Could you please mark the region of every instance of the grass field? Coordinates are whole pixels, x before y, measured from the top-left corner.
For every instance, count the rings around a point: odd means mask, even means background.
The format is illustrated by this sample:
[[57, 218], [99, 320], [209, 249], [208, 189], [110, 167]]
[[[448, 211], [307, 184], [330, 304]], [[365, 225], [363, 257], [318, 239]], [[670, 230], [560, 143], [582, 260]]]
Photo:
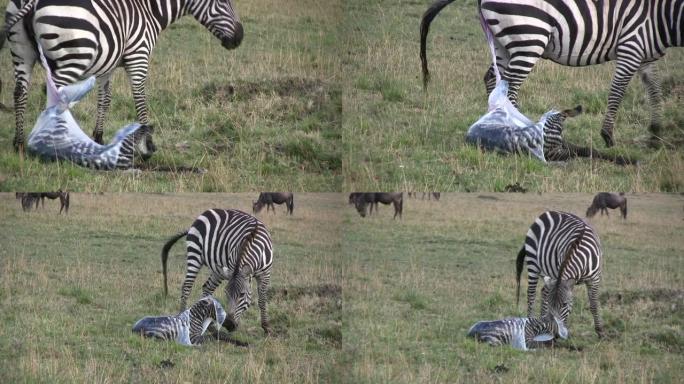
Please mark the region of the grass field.
[[[271, 231], [275, 249], [269, 309], [275, 336], [265, 337], [259, 323], [259, 311], [254, 296], [254, 306], [246, 312], [234, 337], [250, 345], [246, 348], [215, 341], [193, 348], [142, 338], [131, 333], [132, 324], [141, 317], [175, 313], [178, 308], [181, 282], [185, 271], [185, 247], [182, 241], [173, 249], [169, 261], [169, 298], [164, 298], [159, 254], [166, 238], [188, 227], [203, 210], [214, 207], [236, 208], [251, 212], [251, 195], [196, 194], [192, 195], [72, 194], [70, 214], [58, 216], [58, 203], [48, 200], [45, 209], [24, 213], [12, 194], [0, 194], [0, 231], [3, 245], [0, 257], [0, 383], [43, 382], [58, 383], [91, 382], [196, 382], [309, 383], [334, 381], [339, 375], [337, 362], [342, 342], [342, 301], [339, 277], [342, 263], [340, 237], [342, 217], [337, 210], [345, 204], [339, 194], [296, 194], [294, 216], [286, 216], [284, 207], [277, 207], [277, 214], [259, 215]], [[207, 274], [204, 268], [195, 285], [190, 304], [198, 297]], [[225, 305], [225, 297], [221, 286], [216, 297]]]
[[[604, 190], [655, 191], [682, 191], [684, 187], [684, 112], [681, 107], [684, 96], [684, 49], [672, 48], [658, 64], [664, 92], [664, 139], [673, 149], [651, 150], [646, 145], [650, 115], [644, 88], [637, 76], [633, 79], [618, 114], [615, 134], [617, 145], [611, 152], [637, 157], [642, 164], [638, 167], [620, 167], [603, 161], [575, 160], [565, 164], [544, 164], [526, 157], [484, 153], [464, 142], [467, 128], [486, 112], [487, 101], [482, 78], [491, 61], [484, 36], [478, 21], [476, 0], [455, 2], [444, 9], [431, 25], [427, 49], [432, 78], [427, 94], [422, 91], [419, 54], [419, 25], [422, 15], [433, 0], [346, 1], [342, 56], [345, 74], [344, 95], [343, 144], [344, 190], [430, 190], [453, 191], [502, 191], [506, 185], [517, 182], [534, 191], [569, 192]], [[613, 63], [583, 68], [571, 68], [544, 61], [537, 65], [521, 88], [519, 95], [521, 111], [535, 121], [550, 108], [564, 109], [582, 105], [586, 113], [567, 121], [565, 135], [567, 140], [579, 145], [606, 149], [599, 135], [614, 65]]]
[[[362, 219], [349, 207], [344, 220], [343, 258], [344, 304], [343, 363], [351, 366], [349, 383], [435, 383], [448, 382], [563, 383], [681, 382], [682, 356], [684, 352], [684, 290], [682, 264], [684, 260], [684, 199], [679, 195], [628, 194], [629, 216], [623, 222], [614, 210], [609, 217], [596, 217], [590, 220], [600, 236], [604, 251], [603, 277], [601, 291], [601, 312], [608, 336], [604, 341], [596, 338], [584, 286], [575, 288], [575, 305], [569, 319], [570, 338], [553, 348], [524, 353], [508, 347], [491, 347], [466, 338], [467, 331], [476, 321], [526, 315], [525, 296], [517, 309], [515, 302], [515, 259], [529, 225], [546, 209], [566, 210], [583, 216], [592, 198], [591, 194], [444, 194], [439, 202], [404, 200], [403, 220], [391, 220], [392, 209], [381, 205], [379, 216]], [[522, 286], [525, 293], [526, 280], [523, 276]]]
[[[233, 51], [224, 50], [217, 39], [191, 16], [186, 16], [162, 33], [152, 55], [147, 91], [151, 121], [155, 126], [154, 140], [159, 150], [144, 168], [190, 166], [207, 168], [208, 172], [203, 175], [175, 172], [144, 171], [141, 175], [121, 172], [94, 172], [65, 163], [46, 164], [31, 157], [22, 162], [12, 148], [14, 113], [0, 111], [0, 191], [66, 189], [79, 191], [198, 192], [257, 190], [337, 191], [341, 183], [341, 92], [337, 51], [338, 25], [342, 20], [340, 3], [336, 1], [284, 0], [235, 1], [246, 34], [241, 46]], [[110, 140], [116, 131], [136, 118], [128, 80], [123, 70], [116, 70], [113, 82], [113, 102], [105, 125], [105, 141]], [[44, 105], [44, 71], [36, 65], [26, 115], [26, 136]], [[9, 50], [7, 45], [0, 55], [0, 75], [3, 85], [0, 101], [11, 106], [14, 80]], [[88, 98], [72, 109], [84, 132], [90, 134], [95, 126], [96, 91], [92, 91]], [[5, 9], [8, 0], [0, 0], [0, 9]]]

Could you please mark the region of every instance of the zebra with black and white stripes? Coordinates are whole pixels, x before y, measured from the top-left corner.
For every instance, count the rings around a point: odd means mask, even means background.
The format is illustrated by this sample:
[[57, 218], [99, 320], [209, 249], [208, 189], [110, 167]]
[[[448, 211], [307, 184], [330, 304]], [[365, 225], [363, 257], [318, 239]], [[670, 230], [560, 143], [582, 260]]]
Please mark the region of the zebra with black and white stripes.
[[[10, 0], [6, 12], [7, 38], [10, 43], [16, 83], [14, 93], [16, 128], [14, 144], [18, 150], [23, 151], [24, 139], [24, 115], [32, 69], [39, 56], [36, 43], [42, 47], [58, 88], [93, 75], [99, 79], [97, 119], [93, 137], [98, 144], [103, 144], [102, 134], [105, 115], [111, 103], [111, 76], [115, 67], [122, 66], [129, 76], [138, 122], [144, 125], [149, 123], [145, 89], [151, 52], [161, 31], [186, 14], [190, 14], [220, 40], [224, 48], [231, 49], [238, 47], [243, 39], [243, 27], [233, 6], [233, 0]], [[17, 21], [22, 14], [26, 14], [21, 22]], [[153, 147], [150, 134], [148, 146]]]
[[253, 216], [238, 210], [211, 209], [202, 213], [194, 222], [189, 229], [174, 236], [164, 245], [161, 253], [164, 281], [164, 293], [168, 294], [167, 279], [167, 260], [170, 249], [181, 237], [185, 236], [187, 248], [186, 273], [181, 292], [181, 311], [185, 309], [186, 302], [198, 273], [202, 266], [207, 266], [212, 272], [202, 288], [202, 296], [211, 295], [223, 280], [228, 280], [225, 291], [228, 300], [227, 317], [224, 325], [230, 332], [238, 326], [241, 314], [251, 305], [250, 281], [252, 276], [256, 278], [258, 290], [258, 302], [260, 310], [262, 328], [267, 334], [271, 332], [267, 310], [267, 297], [270, 280], [273, 253], [271, 237], [265, 225]]
[[594, 148], [579, 146], [565, 140], [562, 135], [564, 122], [569, 117], [573, 117], [579, 115], [582, 111], [582, 107], [578, 106], [573, 109], [568, 109], [561, 111], [552, 111], [547, 114], [543, 128], [544, 134], [544, 147], [543, 145], [544, 156], [547, 161], [560, 161], [564, 162], [578, 157], [582, 157], [605, 160], [614, 162], [619, 165], [637, 164], [638, 161], [628, 156], [606, 154]]
[[576, 215], [558, 211], [547, 211], [540, 215], [528, 230], [524, 244], [518, 254], [516, 263], [517, 289], [518, 301], [520, 293], [520, 278], [525, 264], [527, 265], [528, 279], [528, 317], [532, 317], [538, 279], [542, 276], [552, 284], [545, 284], [542, 290], [541, 318], [547, 316], [549, 304], [554, 314], [565, 323], [572, 307], [572, 288], [578, 284], [586, 284], [591, 312], [593, 316], [595, 329], [599, 337], [603, 337], [603, 325], [599, 313], [598, 291], [601, 279], [602, 265], [602, 250], [599, 238], [592, 227]]
[[[652, 145], [659, 141], [661, 133], [661, 113], [662, 93], [657, 74], [655, 62], [664, 55], [667, 48], [684, 45], [684, 0], [654, 0], [642, 1], [608, 0], [479, 0], [479, 9], [485, 21], [493, 33], [499, 70], [510, 85], [508, 95], [515, 105], [519, 88], [538, 60], [544, 58], [566, 66], [586, 66], [616, 60], [616, 66], [609, 94], [607, 111], [602, 126], [601, 135], [608, 147], [614, 146], [613, 132], [616, 114], [630, 80], [638, 71], [646, 88], [652, 111], [650, 128]], [[430, 23], [439, 12], [454, 0], [438, 0], [425, 12], [421, 24], [421, 55], [424, 84], [429, 80], [425, 45]], [[485, 76], [486, 92], [491, 93], [495, 86], [495, 75], [491, 64]]]
[[137, 321], [132, 328], [132, 332], [140, 334], [146, 337], [152, 337], [165, 340], [174, 340], [183, 345], [190, 346], [195, 346], [201, 344], [204, 340], [204, 334], [210, 324], [214, 322], [219, 330], [226, 317], [226, 312], [218, 301], [210, 296], [202, 298], [188, 309], [174, 316], [169, 316], [145, 317]]

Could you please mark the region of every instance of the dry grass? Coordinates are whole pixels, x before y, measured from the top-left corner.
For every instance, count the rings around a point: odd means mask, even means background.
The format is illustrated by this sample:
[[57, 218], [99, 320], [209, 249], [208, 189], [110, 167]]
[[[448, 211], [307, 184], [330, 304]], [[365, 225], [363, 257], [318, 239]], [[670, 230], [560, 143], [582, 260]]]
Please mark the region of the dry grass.
[[391, 209], [383, 206], [379, 216], [362, 219], [351, 208], [347, 210], [343, 252], [346, 262], [342, 275], [347, 284], [344, 293], [344, 353], [351, 367], [350, 382], [499, 382], [526, 383], [531, 381], [558, 382], [678, 382], [684, 337], [681, 325], [684, 318], [684, 289], [681, 278], [681, 267], [684, 244], [681, 235], [684, 225], [684, 200], [677, 195], [628, 194], [629, 214], [627, 221], [622, 221], [614, 210], [609, 217], [596, 217], [590, 221], [600, 235], [604, 250], [604, 274], [601, 291], [601, 311], [609, 337], [601, 342], [596, 337], [583, 286], [576, 288], [576, 302], [569, 321], [570, 339], [558, 344], [557, 348], [525, 353], [506, 347], [497, 348], [477, 343], [464, 335], [475, 321], [525, 315], [525, 304], [515, 307], [515, 258], [529, 226], [538, 214], [547, 209], [559, 209], [582, 215], [593, 198], [590, 194], [487, 194], [443, 194], [440, 202], [405, 200], [403, 220], [391, 221]]
[[[260, 215], [272, 233], [275, 251], [269, 312], [276, 335], [266, 338], [260, 328], [256, 304], [247, 311], [234, 337], [251, 345], [247, 349], [219, 342], [211, 342], [196, 348], [186, 348], [170, 343], [142, 339], [130, 332], [132, 324], [143, 316], [174, 313], [178, 307], [181, 281], [184, 273], [184, 245], [176, 245], [169, 260], [170, 296], [163, 298], [159, 252], [166, 238], [190, 225], [196, 216], [209, 207], [235, 208], [250, 211], [252, 195], [197, 194], [193, 195], [163, 195], [73, 194], [69, 216], [59, 216], [56, 203], [48, 200], [44, 209], [24, 214], [12, 195], [2, 193], [0, 197], [1, 231], [9, 240], [0, 252], [0, 322], [0, 382], [307, 382], [334, 381], [338, 374], [334, 363], [341, 345], [340, 246], [339, 237], [341, 218], [336, 212], [344, 204], [339, 194], [296, 194], [294, 216], [286, 216], [284, 207], [277, 207], [277, 214]], [[207, 273], [204, 269], [195, 285], [191, 301], [196, 298]], [[217, 298], [225, 304], [224, 292], [218, 291]]]

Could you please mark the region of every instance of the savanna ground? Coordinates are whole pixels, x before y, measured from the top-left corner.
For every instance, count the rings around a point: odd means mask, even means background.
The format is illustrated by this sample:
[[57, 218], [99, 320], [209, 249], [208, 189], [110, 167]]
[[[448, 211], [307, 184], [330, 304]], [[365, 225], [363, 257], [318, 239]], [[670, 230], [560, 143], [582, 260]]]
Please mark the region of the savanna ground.
[[[152, 54], [147, 91], [151, 121], [155, 129], [154, 140], [159, 150], [147, 164], [139, 164], [143, 174], [119, 172], [94, 172], [65, 162], [48, 164], [30, 157], [21, 161], [12, 146], [15, 125], [13, 112], [0, 112], [0, 191], [67, 189], [81, 191], [166, 191], [183, 192], [243, 191], [259, 189], [313, 191], [335, 191], [341, 184], [341, 89], [339, 85], [338, 26], [342, 19], [340, 1], [276, 0], [240, 1], [234, 3], [244, 25], [245, 36], [241, 46], [231, 52], [222, 48], [219, 41], [189, 14], [162, 33]], [[128, 78], [119, 68], [113, 78], [113, 100], [105, 125], [105, 141], [110, 140], [118, 129], [136, 119]], [[45, 103], [43, 69], [36, 65], [25, 117], [27, 137]], [[14, 78], [8, 43], [0, 54], [0, 77], [3, 86], [0, 101], [9, 106], [13, 105]], [[84, 131], [91, 134], [95, 124], [97, 91], [93, 91], [71, 111]], [[206, 168], [208, 172], [202, 175], [180, 172], [154, 172], [158, 168], [175, 169], [180, 166]], [[6, 9], [7, 0], [0, 0], [0, 9]]]
[[[205, 382], [302, 383], [331, 382], [340, 376], [337, 363], [342, 342], [342, 299], [339, 278], [341, 260], [340, 229], [344, 202], [339, 194], [296, 194], [294, 216], [286, 216], [284, 206], [277, 206], [277, 214], [258, 214], [270, 229], [274, 244], [271, 298], [268, 308], [275, 334], [266, 338], [260, 327], [255, 285], [253, 306], [246, 311], [233, 338], [250, 344], [247, 348], [211, 340], [198, 347], [182, 347], [174, 343], [142, 338], [131, 333], [131, 326], [141, 317], [177, 313], [181, 284], [185, 271], [185, 241], [177, 242], [169, 258], [169, 297], [163, 297], [160, 250], [168, 237], [188, 227], [201, 212], [210, 207], [235, 208], [250, 212], [253, 195], [194, 194], [166, 195], [72, 194], [69, 215], [58, 215], [59, 203], [48, 200], [44, 209], [23, 213], [13, 194], [0, 194], [0, 231], [3, 245], [0, 253], [0, 383], [37, 382], [161, 382]], [[205, 267], [197, 278], [189, 304], [197, 299], [207, 275]], [[226, 305], [222, 285], [215, 296]]]
[[[427, 94], [422, 89], [419, 54], [419, 26], [422, 15], [433, 0], [394, 0], [376, 1], [352, 0], [345, 3], [342, 57], [345, 76], [343, 99], [344, 113], [342, 140], [344, 144], [343, 166], [344, 176], [343, 190], [393, 190], [502, 191], [506, 185], [518, 182], [530, 190], [557, 192], [610, 190], [647, 191], [680, 191], [684, 189], [684, 108], [684, 49], [672, 47], [658, 63], [664, 96], [664, 138], [667, 148], [653, 150], [646, 146], [650, 113], [643, 86], [638, 76], [633, 79], [618, 112], [615, 134], [617, 145], [609, 153], [630, 155], [639, 159], [641, 166], [620, 167], [604, 161], [575, 160], [564, 164], [544, 164], [532, 158], [484, 153], [465, 142], [466, 131], [487, 109], [487, 100], [482, 79], [491, 59], [484, 35], [479, 24], [476, 0], [454, 2], [443, 10], [432, 23], [427, 42], [427, 52], [432, 78]], [[606, 150], [599, 134], [615, 63], [581, 68], [568, 68], [546, 60], [537, 64], [519, 92], [520, 110], [534, 121], [551, 108], [564, 109], [582, 105], [585, 113], [567, 121], [564, 135], [571, 143]]]
[[[560, 209], [583, 216], [592, 198], [591, 194], [443, 194], [440, 202], [405, 199], [403, 220], [392, 220], [392, 208], [380, 205], [380, 215], [363, 219], [350, 207], [345, 214], [343, 246], [344, 311], [342, 364], [351, 366], [349, 382], [366, 383], [504, 382], [508, 383], [681, 382], [682, 356], [684, 352], [684, 290], [682, 265], [684, 254], [684, 200], [680, 195], [628, 194], [629, 213], [626, 221], [621, 220], [616, 211], [589, 220], [599, 234], [604, 250], [603, 278], [600, 293], [601, 311], [608, 337], [600, 341], [595, 334], [584, 285], [575, 288], [575, 304], [569, 319], [570, 339], [556, 343], [556, 347], [524, 353], [508, 347], [490, 347], [465, 337], [469, 327], [478, 321], [526, 315], [526, 298], [522, 296], [520, 306], [516, 307], [515, 288], [515, 259], [529, 227], [537, 216], [547, 209]], [[522, 278], [522, 294], [526, 291], [526, 277]]]

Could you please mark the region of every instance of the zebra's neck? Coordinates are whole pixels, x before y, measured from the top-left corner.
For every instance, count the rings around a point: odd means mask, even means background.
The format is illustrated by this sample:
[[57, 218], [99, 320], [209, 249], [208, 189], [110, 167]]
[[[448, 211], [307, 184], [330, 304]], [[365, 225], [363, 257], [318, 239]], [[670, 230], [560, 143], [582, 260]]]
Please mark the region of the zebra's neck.
[[153, 0], [150, 4], [150, 9], [154, 17], [157, 21], [159, 30], [163, 30], [176, 21], [189, 13], [188, 3], [192, 2], [192, 0]]
[[665, 48], [670, 47], [679, 47], [684, 46], [684, 0], [661, 0], [662, 4], [659, 8], [659, 13], [656, 15], [655, 22], [662, 25], [660, 27], [656, 26], [656, 30], [660, 37], [660, 41], [664, 44]]

